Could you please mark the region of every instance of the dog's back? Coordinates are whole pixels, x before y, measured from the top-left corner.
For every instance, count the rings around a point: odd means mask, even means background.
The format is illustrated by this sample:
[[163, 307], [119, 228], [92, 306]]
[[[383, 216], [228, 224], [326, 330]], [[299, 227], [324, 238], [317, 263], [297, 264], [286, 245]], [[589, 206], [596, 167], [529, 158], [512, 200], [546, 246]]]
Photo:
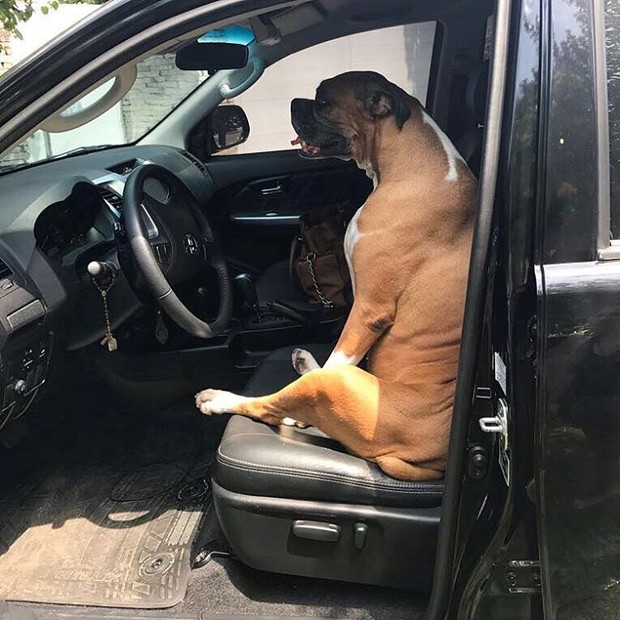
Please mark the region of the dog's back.
[[376, 188], [362, 209], [356, 223], [359, 232], [352, 262], [361, 289], [355, 301], [368, 306], [369, 315], [375, 300], [391, 298], [394, 305], [394, 322], [369, 352], [370, 372], [384, 380], [411, 385], [432, 384], [453, 390], [457, 369], [477, 191], [476, 179], [444, 135], [416, 101], [412, 99], [412, 115], [400, 132], [393, 132], [387, 140], [392, 154], [389, 167], [385, 166]]

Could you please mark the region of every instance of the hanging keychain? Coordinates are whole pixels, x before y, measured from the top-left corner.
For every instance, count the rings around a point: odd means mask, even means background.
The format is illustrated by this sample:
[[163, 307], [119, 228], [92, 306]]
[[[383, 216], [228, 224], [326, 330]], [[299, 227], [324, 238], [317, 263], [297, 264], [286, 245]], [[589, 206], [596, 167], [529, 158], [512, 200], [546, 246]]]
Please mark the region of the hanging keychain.
[[112, 271], [109, 280], [103, 287], [94, 276], [92, 279], [93, 283], [101, 295], [103, 306], [105, 321], [105, 335], [100, 344], [103, 346], [107, 345], [108, 351], [113, 352], [118, 349], [118, 342], [112, 333], [109, 313], [108, 300], [108, 293], [114, 283], [115, 277]]

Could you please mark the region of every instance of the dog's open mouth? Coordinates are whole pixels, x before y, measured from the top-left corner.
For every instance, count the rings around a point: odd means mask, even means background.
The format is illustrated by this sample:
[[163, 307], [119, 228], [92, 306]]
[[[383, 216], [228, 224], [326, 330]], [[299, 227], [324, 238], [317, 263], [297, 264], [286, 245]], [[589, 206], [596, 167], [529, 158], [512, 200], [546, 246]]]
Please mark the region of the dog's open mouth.
[[320, 153], [321, 149], [320, 147], [312, 145], [308, 143], [303, 139], [299, 136], [290, 142], [293, 146], [300, 145], [302, 150], [304, 154], [311, 155], [316, 155]]

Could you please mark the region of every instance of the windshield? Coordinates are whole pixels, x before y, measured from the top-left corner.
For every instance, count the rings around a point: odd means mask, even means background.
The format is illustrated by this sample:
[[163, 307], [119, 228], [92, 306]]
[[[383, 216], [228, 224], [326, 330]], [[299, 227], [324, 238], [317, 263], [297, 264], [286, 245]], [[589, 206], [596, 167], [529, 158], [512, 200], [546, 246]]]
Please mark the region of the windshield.
[[[178, 69], [175, 64], [175, 54], [165, 53], [151, 56], [138, 63], [136, 80], [130, 89], [118, 103], [96, 118], [76, 128], [61, 132], [54, 132], [39, 130], [4, 154], [0, 160], [0, 169], [38, 162], [73, 150], [104, 145], [124, 145], [137, 141], [157, 124], [209, 76], [206, 71], [190, 71]], [[103, 97], [110, 88], [112, 80], [85, 96], [64, 111], [62, 115], [76, 114]]]

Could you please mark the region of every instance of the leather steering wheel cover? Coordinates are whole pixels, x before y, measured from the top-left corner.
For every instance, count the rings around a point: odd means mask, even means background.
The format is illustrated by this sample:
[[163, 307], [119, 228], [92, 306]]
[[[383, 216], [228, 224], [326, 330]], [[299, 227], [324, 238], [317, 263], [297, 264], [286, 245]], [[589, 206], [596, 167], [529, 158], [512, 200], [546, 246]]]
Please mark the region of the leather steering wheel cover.
[[[123, 194], [125, 227], [133, 254], [147, 284], [164, 310], [182, 329], [195, 336], [202, 338], [209, 338], [216, 334], [213, 328], [190, 312], [177, 296], [163, 274], [160, 268], [150, 244], [146, 236], [140, 214], [144, 180], [151, 175], [175, 176], [179, 183], [183, 182], [165, 168], [153, 163], [145, 163], [131, 173], [125, 185]], [[224, 321], [221, 316], [229, 310], [230, 303], [228, 299], [223, 299], [222, 307], [214, 324], [218, 328], [222, 328]], [[219, 280], [223, 276], [219, 272], [219, 260], [215, 265]]]

